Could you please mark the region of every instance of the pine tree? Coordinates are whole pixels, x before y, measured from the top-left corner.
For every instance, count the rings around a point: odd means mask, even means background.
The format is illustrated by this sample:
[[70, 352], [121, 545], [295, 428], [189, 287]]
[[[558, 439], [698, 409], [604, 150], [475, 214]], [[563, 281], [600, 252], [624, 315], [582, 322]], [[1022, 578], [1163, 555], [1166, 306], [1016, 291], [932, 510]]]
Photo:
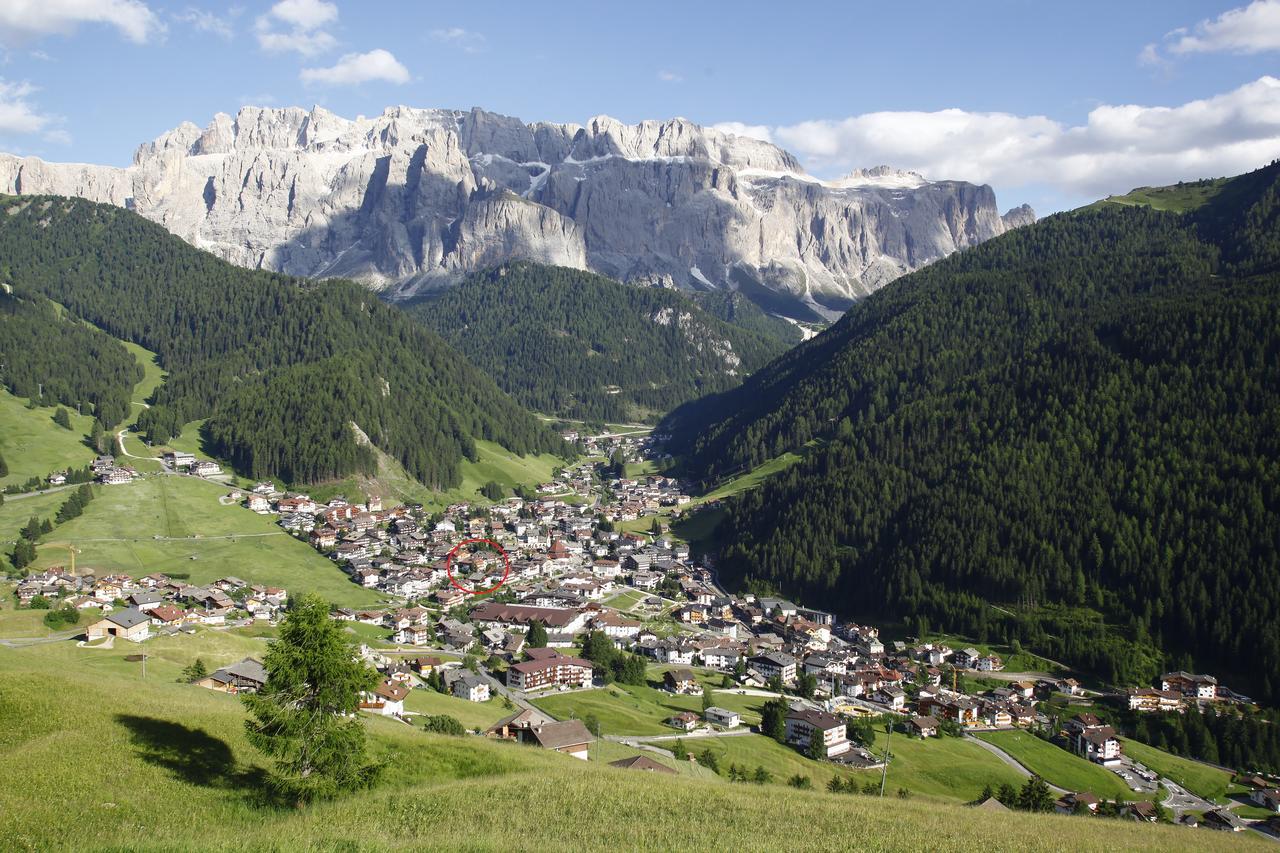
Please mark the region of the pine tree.
[[206, 666], [202, 658], [197, 657], [194, 662], [183, 669], [181, 677], [178, 681], [189, 683], [193, 683], [206, 677], [208, 673]]
[[68, 411], [60, 405], [55, 412], [53, 419], [54, 423], [68, 430], [72, 429]]
[[266, 684], [258, 693], [245, 696], [243, 700], [252, 718], [247, 723], [249, 743], [276, 759], [269, 781], [273, 789], [285, 800], [300, 805], [373, 784], [382, 767], [366, 757], [366, 735], [363, 722], [356, 717], [362, 692], [371, 691], [377, 683], [377, 674], [356, 657], [354, 647], [337, 622], [330, 618], [328, 603], [316, 595], [306, 595], [287, 615], [277, 639], [270, 644], [263, 663], [269, 676]]
[[789, 709], [787, 704], [783, 699], [769, 699], [762, 707], [760, 732], [780, 743], [785, 742], [785, 718]]
[[546, 629], [539, 620], [533, 620], [530, 624], [526, 638], [526, 644], [531, 648], [545, 648], [548, 640]]

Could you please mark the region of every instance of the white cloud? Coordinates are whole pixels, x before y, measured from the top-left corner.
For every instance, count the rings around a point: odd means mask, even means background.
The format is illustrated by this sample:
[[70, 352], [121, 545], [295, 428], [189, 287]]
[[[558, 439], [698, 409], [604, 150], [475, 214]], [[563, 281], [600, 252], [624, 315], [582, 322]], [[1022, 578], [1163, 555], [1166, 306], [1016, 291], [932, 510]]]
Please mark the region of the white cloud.
[[671, 83], [678, 83], [683, 81], [683, 77], [679, 73], [672, 71], [663, 69], [658, 71], [657, 76], [660, 81]]
[[275, 53], [296, 52], [305, 56], [314, 56], [331, 50], [338, 43], [330, 33], [323, 31], [307, 32], [296, 30], [288, 32], [277, 32], [259, 29], [256, 34], [260, 47], [264, 50]]
[[797, 154], [809, 169], [831, 174], [884, 163], [917, 171], [935, 179], [958, 179], [1009, 186], [1044, 184], [1076, 196], [1095, 196], [1125, 191], [1137, 185], [1166, 183], [1182, 179], [1234, 174], [1258, 167], [1280, 155], [1280, 78], [1265, 76], [1229, 92], [1176, 106], [1102, 105], [1091, 111], [1083, 125], [1070, 126], [1047, 117], [950, 109], [933, 112], [875, 112], [838, 120], [817, 120], [767, 129], [732, 123], [715, 126], [719, 129], [770, 140]]
[[482, 52], [486, 46], [486, 37], [481, 33], [458, 27], [433, 29], [430, 34], [432, 39], [436, 41], [453, 45], [468, 53], [475, 53]]
[[212, 34], [224, 39], [230, 39], [234, 34], [230, 16], [222, 17], [206, 10], [189, 7], [182, 12], [174, 16], [175, 20], [190, 25], [198, 31]]
[[[282, 0], [271, 7], [267, 14], [256, 18], [254, 29], [259, 45], [263, 50], [275, 53], [296, 52], [304, 56], [313, 56], [329, 51], [337, 45], [336, 38], [322, 27], [337, 20], [338, 10], [335, 4], [322, 0]], [[289, 25], [287, 30], [276, 30], [276, 24]]]
[[323, 68], [304, 68], [300, 74], [301, 81], [308, 84], [341, 85], [352, 85], [373, 81], [384, 81], [397, 84], [407, 83], [410, 78], [408, 70], [386, 49], [375, 49], [366, 53], [353, 53], [342, 56], [334, 66]]
[[238, 99], [240, 106], [270, 107], [276, 105], [277, 101], [276, 97], [270, 93], [264, 92], [264, 93], [248, 95], [241, 95]]
[[37, 112], [27, 99], [35, 91], [35, 87], [26, 82], [13, 83], [0, 79], [0, 133], [31, 134], [41, 132], [54, 120], [50, 117]]
[[754, 138], [767, 142], [773, 142], [772, 131], [765, 125], [748, 125], [741, 122], [722, 122], [710, 126], [715, 130], [729, 134]]
[[67, 131], [63, 129], [56, 129], [48, 131], [43, 134], [43, 138], [49, 142], [60, 145], [67, 145], [71, 144], [72, 140], [71, 134]]
[[1249, 54], [1280, 50], [1280, 0], [1255, 0], [1247, 6], [1228, 10], [1215, 19], [1202, 21], [1189, 32], [1184, 29], [1168, 34], [1171, 38], [1168, 50], [1177, 54], [1204, 52], [1225, 52]]
[[1154, 43], [1149, 43], [1143, 47], [1138, 56], [1137, 60], [1139, 65], [1160, 69], [1166, 69], [1171, 65], [1170, 61], [1159, 52], [1158, 46]]
[[80, 23], [106, 24], [115, 27], [121, 35], [133, 42], [142, 43], [164, 32], [163, 24], [147, 5], [139, 0], [3, 0], [0, 4], [0, 43], [13, 44], [48, 35], [66, 35], [72, 33]]
[[271, 7], [269, 14], [279, 20], [304, 30], [312, 30], [336, 21], [338, 17], [338, 10], [336, 4], [323, 0], [282, 0]]

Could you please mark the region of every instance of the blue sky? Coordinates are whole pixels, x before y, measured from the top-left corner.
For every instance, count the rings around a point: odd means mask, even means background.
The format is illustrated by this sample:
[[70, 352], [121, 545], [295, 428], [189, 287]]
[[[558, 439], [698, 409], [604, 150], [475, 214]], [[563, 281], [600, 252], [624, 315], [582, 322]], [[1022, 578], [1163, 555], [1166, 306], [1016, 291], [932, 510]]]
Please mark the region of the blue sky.
[[126, 165], [135, 147], [187, 119], [204, 126], [216, 111], [234, 113], [242, 104], [324, 106], [342, 115], [373, 114], [392, 104], [465, 108], [479, 106], [532, 120], [579, 122], [603, 112], [626, 121], [679, 116], [771, 139], [797, 154], [811, 171], [824, 177], [884, 162], [921, 171], [928, 177], [992, 182], [1004, 207], [1028, 200], [1043, 213], [1136, 185], [1243, 171], [1280, 154], [1280, 0], [1227, 3], [1183, 1], [1049, 4], [1036, 2], [789, 3], [763, 2], [610, 4], [594, 2], [451, 4], [394, 0], [288, 0], [237, 5], [139, 0], [5, 0], [0, 5], [0, 150], [55, 159]]

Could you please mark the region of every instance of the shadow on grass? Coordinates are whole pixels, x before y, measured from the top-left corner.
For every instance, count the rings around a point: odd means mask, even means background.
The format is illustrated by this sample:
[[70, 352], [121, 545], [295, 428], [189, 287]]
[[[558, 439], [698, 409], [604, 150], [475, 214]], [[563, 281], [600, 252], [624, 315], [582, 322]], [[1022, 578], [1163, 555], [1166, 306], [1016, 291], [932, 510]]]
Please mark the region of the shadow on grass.
[[259, 767], [244, 768], [237, 765], [232, 749], [226, 742], [200, 729], [193, 728], [168, 720], [119, 713], [115, 720], [130, 732], [132, 742], [143, 760], [169, 771], [174, 778], [188, 784], [236, 792], [261, 805], [278, 805], [268, 785], [265, 771]]

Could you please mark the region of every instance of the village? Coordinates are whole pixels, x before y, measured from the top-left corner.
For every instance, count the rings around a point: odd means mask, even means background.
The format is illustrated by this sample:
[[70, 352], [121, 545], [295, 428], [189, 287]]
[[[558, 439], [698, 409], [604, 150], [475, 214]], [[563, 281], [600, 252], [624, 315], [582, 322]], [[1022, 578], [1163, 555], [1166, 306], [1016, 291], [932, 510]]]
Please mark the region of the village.
[[[476, 704], [499, 698], [511, 713], [476, 734], [523, 741], [585, 759], [603, 736], [646, 750], [658, 742], [607, 731], [576, 715], [561, 719], [547, 711], [546, 696], [592, 695], [617, 675], [585, 649], [591, 637], [604, 636], [615, 654], [642, 659], [645, 676], [674, 697], [709, 697], [662, 720], [672, 735], [698, 739], [763, 729], [729, 699], [779, 699], [786, 704], [777, 738], [807, 758], [854, 770], [892, 772], [893, 749], [864, 734], [871, 723], [916, 740], [1021, 730], [1114, 773], [1133, 796], [1115, 808], [1133, 820], [1156, 821], [1160, 791], [1177, 819], [1237, 831], [1250, 825], [1229, 809], [1204, 801], [1126, 755], [1116, 730], [1088, 710], [1104, 699], [1135, 712], [1194, 712], [1213, 703], [1242, 701], [1211, 676], [1171, 671], [1158, 683], [1104, 696], [1068, 676], [1008, 672], [1000, 654], [957, 643], [882, 641], [878, 628], [842, 621], [831, 613], [775, 597], [727, 593], [709, 560], [699, 559], [658, 520], [697, 510], [680, 482], [655, 471], [629, 476], [599, 459], [620, 459], [649, 468], [659, 453], [648, 435], [588, 439], [591, 456], [526, 494], [426, 511], [422, 506], [312, 499], [265, 482], [228, 492], [221, 500], [273, 518], [282, 529], [329, 557], [351, 580], [395, 605], [364, 609], [333, 607], [333, 618], [359, 629], [361, 655], [381, 672], [382, 682], [361, 704], [367, 712], [411, 722], [412, 691], [434, 690]], [[279, 621], [289, 601], [289, 591], [229, 577], [198, 586], [158, 573], [135, 579], [118, 573], [98, 577], [52, 568], [24, 579], [15, 591], [22, 606], [42, 597], [49, 607], [94, 612], [80, 643], [143, 642], [155, 636]], [[267, 678], [260, 660], [250, 657], [201, 676], [195, 684], [230, 694], [256, 690]], [[1057, 789], [1056, 811], [1094, 814], [1109, 804], [1092, 791]], [[1256, 779], [1255, 805], [1280, 816], [1280, 788], [1274, 780]], [[164, 460], [169, 469], [209, 477], [217, 465], [184, 457]], [[628, 769], [675, 772], [643, 754], [613, 762]], [[107, 458], [93, 466], [104, 484], [129, 475]], [[995, 743], [984, 747], [1018, 763]], [[1004, 808], [993, 795], [985, 808]]]

